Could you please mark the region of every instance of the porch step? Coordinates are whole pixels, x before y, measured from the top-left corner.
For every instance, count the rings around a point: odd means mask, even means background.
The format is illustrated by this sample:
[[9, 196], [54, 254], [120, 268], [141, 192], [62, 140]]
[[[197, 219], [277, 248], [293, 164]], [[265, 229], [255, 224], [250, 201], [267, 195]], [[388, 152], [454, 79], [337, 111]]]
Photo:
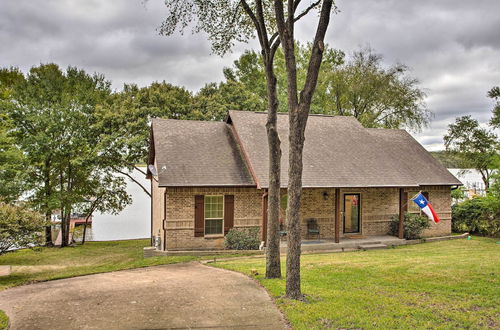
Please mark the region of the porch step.
[[368, 243], [366, 244], [361, 244], [359, 245], [359, 249], [365, 250], [378, 249], [383, 249], [388, 248], [388, 246], [384, 244], [380, 243]]

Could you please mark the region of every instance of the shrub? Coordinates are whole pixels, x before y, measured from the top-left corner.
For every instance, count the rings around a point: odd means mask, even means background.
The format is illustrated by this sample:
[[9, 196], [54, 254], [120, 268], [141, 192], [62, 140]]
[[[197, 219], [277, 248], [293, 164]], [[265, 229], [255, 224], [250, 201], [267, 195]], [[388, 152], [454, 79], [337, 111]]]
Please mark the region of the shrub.
[[[422, 232], [426, 229], [430, 227], [430, 220], [426, 217], [419, 214], [410, 213], [406, 213], [404, 217], [404, 238], [409, 239], [416, 239], [421, 237]], [[399, 216], [394, 216], [391, 221], [390, 232], [391, 235], [398, 235], [399, 223]]]
[[258, 250], [260, 243], [260, 229], [257, 227], [253, 227], [251, 228], [234, 228], [229, 230], [225, 237], [225, 249], [242, 250]]
[[477, 197], [462, 202], [452, 206], [452, 230], [455, 232], [468, 232], [483, 235], [496, 237], [500, 236], [500, 218], [498, 204], [500, 203], [499, 199], [489, 193], [486, 197]]
[[0, 203], [0, 254], [4, 253], [12, 248], [19, 247], [31, 247], [43, 244], [44, 240], [44, 231], [46, 224], [45, 218], [37, 212], [32, 211], [23, 207], [11, 205], [4, 203]]

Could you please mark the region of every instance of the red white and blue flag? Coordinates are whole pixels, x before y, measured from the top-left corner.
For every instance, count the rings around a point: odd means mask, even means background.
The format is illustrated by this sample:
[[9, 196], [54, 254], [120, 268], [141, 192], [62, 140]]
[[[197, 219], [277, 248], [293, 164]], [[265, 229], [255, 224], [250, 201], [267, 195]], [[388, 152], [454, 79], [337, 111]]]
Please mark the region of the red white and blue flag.
[[429, 202], [424, 196], [422, 193], [419, 193], [415, 196], [411, 199], [411, 200], [419, 206], [423, 213], [425, 213], [429, 219], [431, 219], [434, 223], [438, 223], [440, 220], [436, 213]]

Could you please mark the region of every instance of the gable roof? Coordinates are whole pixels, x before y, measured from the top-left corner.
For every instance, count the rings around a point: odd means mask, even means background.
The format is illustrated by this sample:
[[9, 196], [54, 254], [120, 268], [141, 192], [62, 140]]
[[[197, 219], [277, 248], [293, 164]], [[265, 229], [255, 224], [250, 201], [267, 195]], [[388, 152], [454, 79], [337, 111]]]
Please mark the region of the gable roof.
[[[405, 130], [379, 129], [366, 129], [354, 117], [310, 115], [306, 128], [303, 156], [303, 187], [405, 187], [425, 185], [461, 185], [460, 181], [456, 178], [415, 140]], [[267, 114], [242, 111], [230, 111], [227, 122], [233, 125], [243, 152], [247, 155], [250, 168], [258, 187], [268, 188], [268, 151], [266, 127]], [[278, 133], [280, 137], [282, 154], [281, 173], [281, 185], [286, 188], [288, 176], [288, 114], [281, 112], [278, 116]]]
[[153, 164], [156, 159], [159, 186], [256, 186], [241, 155], [239, 147], [234, 139], [231, 126], [222, 122], [163, 119], [153, 119], [151, 128], [152, 132], [151, 136], [152, 144], [150, 148], [149, 164]]
[[[459, 181], [409, 134], [405, 130], [364, 128], [354, 117], [314, 115], [310, 115], [306, 129], [303, 159], [303, 187], [337, 187], [341, 188], [370, 187], [416, 187], [426, 185], [462, 185]], [[198, 186], [257, 186], [257, 188], [268, 188], [268, 151], [266, 127], [267, 113], [240, 111], [230, 111], [226, 122], [161, 119], [153, 119], [151, 130], [151, 143], [148, 163], [157, 166], [159, 186], [177, 187]], [[286, 188], [288, 168], [288, 113], [278, 113], [278, 133], [280, 137], [282, 154], [281, 173], [281, 186]]]

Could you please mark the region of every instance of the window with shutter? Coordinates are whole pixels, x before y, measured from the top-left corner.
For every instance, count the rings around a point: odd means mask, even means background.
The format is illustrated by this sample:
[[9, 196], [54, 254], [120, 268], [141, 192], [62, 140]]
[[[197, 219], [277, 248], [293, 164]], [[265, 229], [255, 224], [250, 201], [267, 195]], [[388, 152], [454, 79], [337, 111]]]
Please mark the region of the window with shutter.
[[204, 235], [204, 196], [202, 195], [196, 195], [195, 198], [195, 223], [194, 236], [197, 237], [203, 237]]

